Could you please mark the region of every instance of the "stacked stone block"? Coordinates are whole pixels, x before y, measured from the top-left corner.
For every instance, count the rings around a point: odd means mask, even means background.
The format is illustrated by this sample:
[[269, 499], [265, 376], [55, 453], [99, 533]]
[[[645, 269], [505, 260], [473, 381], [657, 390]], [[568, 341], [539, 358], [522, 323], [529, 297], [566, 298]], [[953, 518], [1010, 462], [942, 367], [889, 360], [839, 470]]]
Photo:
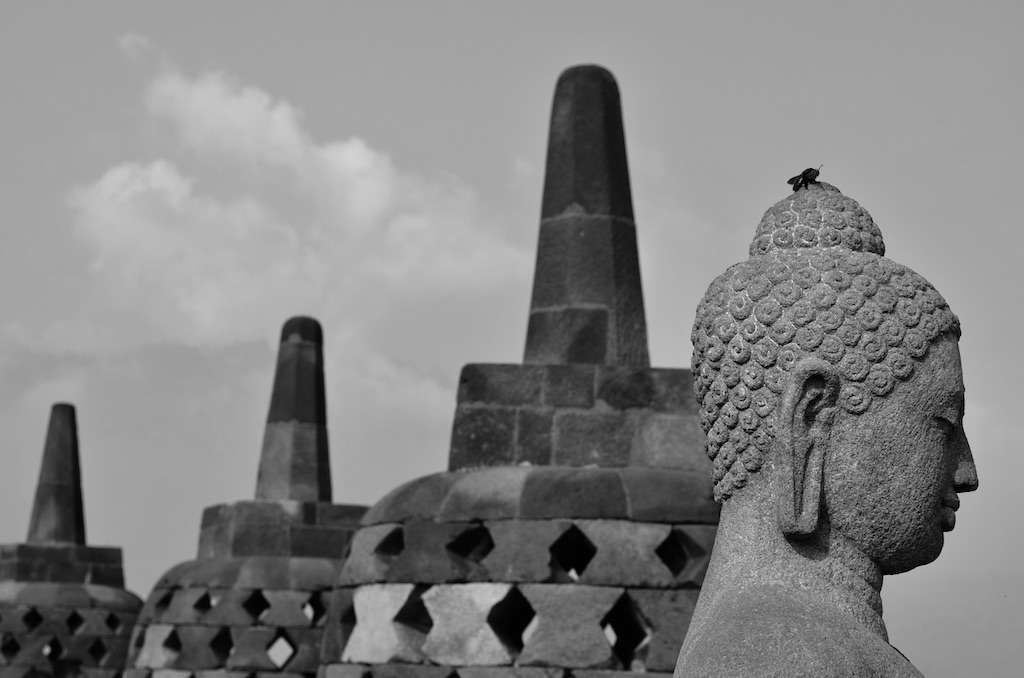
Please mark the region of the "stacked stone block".
[[556, 86], [536, 270], [524, 364], [470, 364], [462, 370], [452, 433], [448, 471], [417, 479], [394, 490], [368, 511], [353, 541], [331, 602], [323, 648], [322, 678], [569, 678], [611, 678], [627, 672], [671, 673], [706, 570], [718, 520], [689, 370], [650, 368], [635, 234], [617, 87], [608, 71], [591, 66], [568, 69]]
[[321, 327], [314, 319], [292, 318], [284, 325], [257, 482], [256, 500], [214, 505], [203, 512], [197, 560], [182, 563], [162, 576], [143, 607], [133, 636], [127, 676], [168, 678], [241, 677], [268, 674], [279, 676], [310, 676], [317, 672], [328, 596], [338, 577], [341, 558], [366, 507], [332, 504], [327, 440]]
[[52, 408], [27, 543], [0, 546], [0, 677], [5, 678], [39, 675], [81, 675], [93, 678], [113, 678], [124, 669], [130, 633], [143, 602], [125, 589], [121, 548], [86, 546], [75, 408], [69, 404], [57, 403]]
[[689, 469], [704, 468], [705, 460], [677, 452], [703, 443], [704, 437], [697, 418], [698, 410], [692, 398], [692, 376], [689, 370], [652, 368], [624, 365], [556, 364], [543, 365], [471, 364], [464, 367], [461, 374], [450, 455], [450, 470], [496, 465], [631, 466]]

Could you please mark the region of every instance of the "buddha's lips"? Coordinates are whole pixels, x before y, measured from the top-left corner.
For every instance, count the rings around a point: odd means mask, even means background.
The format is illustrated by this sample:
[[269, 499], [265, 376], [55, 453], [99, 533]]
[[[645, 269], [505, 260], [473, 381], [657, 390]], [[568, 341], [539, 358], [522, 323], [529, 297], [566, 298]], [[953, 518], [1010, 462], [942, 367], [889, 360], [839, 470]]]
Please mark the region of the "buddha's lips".
[[955, 528], [956, 520], [956, 512], [960, 505], [960, 501], [957, 495], [954, 493], [951, 495], [944, 497], [941, 503], [942, 507], [947, 510], [943, 518], [943, 531], [951, 531]]

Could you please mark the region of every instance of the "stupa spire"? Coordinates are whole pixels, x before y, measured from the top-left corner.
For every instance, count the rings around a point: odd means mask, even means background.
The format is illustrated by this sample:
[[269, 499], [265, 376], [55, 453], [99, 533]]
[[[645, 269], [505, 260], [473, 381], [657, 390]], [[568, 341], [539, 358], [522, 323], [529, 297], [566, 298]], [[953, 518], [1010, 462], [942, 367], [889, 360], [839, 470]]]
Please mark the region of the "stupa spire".
[[300, 316], [289, 319], [282, 328], [276, 371], [262, 448], [255, 499], [260, 500], [292, 500], [312, 502], [331, 502], [332, 494], [326, 421], [326, 409], [323, 361], [323, 333], [319, 322], [313, 318]]
[[28, 533], [27, 544], [52, 544], [56, 543], [85, 545], [86, 541], [82, 495], [76, 415], [74, 406], [66, 403], [57, 403], [52, 406], [41, 466]]
[[105, 678], [120, 674], [125, 667], [130, 635], [143, 601], [124, 588], [123, 556], [120, 547], [86, 546], [76, 412], [71, 404], [57, 403], [52, 406], [37, 489], [26, 543], [0, 544], [0, 619], [4, 623], [0, 648], [0, 676], [80, 676], [84, 678]]
[[137, 622], [124, 676], [134, 678], [181, 676], [236, 678], [254, 675], [292, 677], [316, 675], [321, 653], [322, 629], [327, 597], [336, 582], [343, 557], [366, 507], [331, 503], [323, 362], [323, 331], [315, 318], [293, 316], [283, 327], [261, 458], [255, 499], [211, 505], [203, 511], [196, 559], [176, 565], [158, 580]]
[[539, 240], [524, 362], [530, 364], [591, 364], [649, 366], [648, 344], [619, 92], [613, 74], [598, 65], [583, 65], [564, 70], [556, 85], [551, 117]]
[[556, 86], [534, 288], [524, 364], [470, 363], [461, 369], [447, 471], [415, 479], [393, 490], [365, 513], [340, 572], [324, 626], [321, 675], [336, 678], [525, 678], [670, 677], [709, 559], [720, 511], [711, 494], [710, 471], [689, 369], [650, 368], [618, 91], [611, 74], [595, 65], [565, 70]]

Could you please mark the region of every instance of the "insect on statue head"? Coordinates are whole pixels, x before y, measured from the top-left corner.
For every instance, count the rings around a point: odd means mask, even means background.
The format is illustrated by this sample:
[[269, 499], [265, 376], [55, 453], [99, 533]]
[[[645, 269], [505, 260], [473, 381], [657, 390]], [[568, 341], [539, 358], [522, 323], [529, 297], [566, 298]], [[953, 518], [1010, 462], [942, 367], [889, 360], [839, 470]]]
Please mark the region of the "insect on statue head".
[[817, 168], [807, 168], [801, 173], [789, 179], [787, 183], [793, 186], [793, 191], [795, 192], [812, 184], [817, 184], [817, 178], [820, 174], [820, 170], [823, 165], [821, 165]]

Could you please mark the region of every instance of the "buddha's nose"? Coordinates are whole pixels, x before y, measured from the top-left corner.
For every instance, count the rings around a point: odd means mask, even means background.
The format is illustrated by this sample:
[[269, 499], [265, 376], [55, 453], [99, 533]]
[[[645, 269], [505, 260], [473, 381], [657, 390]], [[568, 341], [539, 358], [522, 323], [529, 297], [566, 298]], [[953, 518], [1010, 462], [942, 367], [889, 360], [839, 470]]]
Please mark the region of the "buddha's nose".
[[965, 434], [961, 433], [961, 443], [954, 473], [954, 489], [958, 492], [969, 492], [977, 490], [979, 484], [977, 472], [971, 448]]

